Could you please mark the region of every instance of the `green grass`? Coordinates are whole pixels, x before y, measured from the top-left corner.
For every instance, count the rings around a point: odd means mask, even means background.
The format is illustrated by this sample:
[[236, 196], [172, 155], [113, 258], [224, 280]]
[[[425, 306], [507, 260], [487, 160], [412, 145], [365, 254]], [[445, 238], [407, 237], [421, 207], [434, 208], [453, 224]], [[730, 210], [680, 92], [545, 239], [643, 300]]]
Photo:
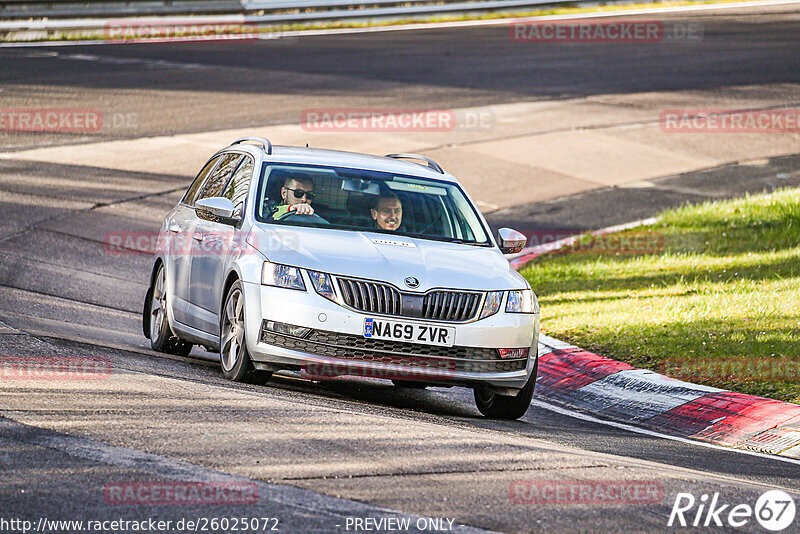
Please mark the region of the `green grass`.
[[[522, 272], [540, 297], [543, 332], [592, 351], [636, 365], [716, 387], [800, 403], [800, 376], [794, 371], [800, 359], [800, 189], [789, 189], [767, 194], [680, 208], [662, 213], [656, 225], [619, 233], [619, 237], [650, 236], [664, 248], [649, 254], [602, 254], [576, 247], [565, 253], [541, 257]], [[763, 374], [752, 372], [716, 371], [684, 376], [673, 363], [689, 361], [696, 366], [704, 362], [745, 362], [762, 365]], [[789, 360], [788, 372], [778, 365]]]

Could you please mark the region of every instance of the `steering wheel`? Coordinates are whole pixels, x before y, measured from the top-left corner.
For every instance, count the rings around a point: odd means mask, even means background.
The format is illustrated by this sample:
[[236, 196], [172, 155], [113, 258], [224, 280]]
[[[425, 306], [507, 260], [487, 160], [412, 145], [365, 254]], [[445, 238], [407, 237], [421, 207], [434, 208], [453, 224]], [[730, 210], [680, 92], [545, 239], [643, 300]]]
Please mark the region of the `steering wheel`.
[[421, 229], [417, 230], [416, 233], [420, 235], [427, 235], [426, 232], [432, 228], [438, 221], [435, 219], [432, 221], [427, 225]]
[[292, 221], [298, 221], [321, 224], [330, 224], [329, 222], [319, 216], [315, 214], [300, 214], [294, 211], [290, 211], [280, 216], [275, 220], [283, 220], [290, 219], [290, 217]]

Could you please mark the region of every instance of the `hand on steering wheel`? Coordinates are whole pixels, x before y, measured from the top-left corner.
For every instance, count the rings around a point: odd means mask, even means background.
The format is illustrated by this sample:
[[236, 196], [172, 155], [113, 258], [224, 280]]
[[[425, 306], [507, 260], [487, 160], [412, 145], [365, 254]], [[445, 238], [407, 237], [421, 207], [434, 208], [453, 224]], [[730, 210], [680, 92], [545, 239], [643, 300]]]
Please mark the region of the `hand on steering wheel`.
[[295, 213], [299, 215], [314, 215], [314, 210], [312, 206], [308, 204], [296, 204], [289, 207], [289, 212]]
[[287, 210], [276, 218], [278, 220], [282, 220], [288, 217], [299, 215], [314, 215], [314, 208], [307, 204], [296, 204], [294, 205], [290, 205]]
[[309, 214], [305, 213], [301, 213], [298, 211], [288, 211], [275, 220], [281, 220], [302, 221], [314, 223], [319, 224], [330, 224], [329, 222], [314, 213]]

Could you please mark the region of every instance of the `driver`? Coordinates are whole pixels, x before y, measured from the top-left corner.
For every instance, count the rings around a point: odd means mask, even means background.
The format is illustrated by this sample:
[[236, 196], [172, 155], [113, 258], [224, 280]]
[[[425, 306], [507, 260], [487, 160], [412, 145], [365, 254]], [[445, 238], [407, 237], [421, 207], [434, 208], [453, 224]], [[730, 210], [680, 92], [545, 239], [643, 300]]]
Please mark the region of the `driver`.
[[387, 192], [377, 197], [370, 211], [377, 228], [385, 230], [394, 231], [400, 229], [402, 222], [402, 204], [397, 195], [391, 192]]
[[314, 211], [311, 203], [315, 196], [313, 182], [308, 176], [300, 173], [293, 173], [288, 175], [281, 190], [281, 197], [282, 201], [273, 215], [274, 219], [278, 219], [286, 216], [290, 214], [313, 215]]

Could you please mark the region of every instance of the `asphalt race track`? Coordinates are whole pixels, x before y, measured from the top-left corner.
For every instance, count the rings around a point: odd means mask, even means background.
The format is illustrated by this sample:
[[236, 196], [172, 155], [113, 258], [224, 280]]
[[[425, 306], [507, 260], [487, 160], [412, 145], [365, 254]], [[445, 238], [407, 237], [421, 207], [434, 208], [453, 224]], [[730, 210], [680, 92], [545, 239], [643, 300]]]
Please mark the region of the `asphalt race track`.
[[[800, 100], [800, 7], [782, 7], [668, 15], [665, 20], [703, 22], [705, 35], [701, 43], [674, 42], [648, 47], [632, 45], [520, 45], [509, 40], [506, 26], [306, 37], [263, 41], [43, 47], [0, 49], [0, 100], [2, 108], [100, 108], [119, 122], [92, 134], [1, 132], [0, 185], [0, 352], [4, 357], [49, 355], [100, 358], [114, 370], [105, 380], [45, 381], [0, 380], [0, 532], [18, 532], [1, 520], [170, 520], [231, 517], [276, 518], [280, 531], [357, 531], [351, 518], [446, 518], [464, 530], [567, 532], [651, 532], [665, 530], [677, 493], [719, 495], [720, 503], [752, 505], [765, 490], [778, 487], [800, 498], [800, 463], [634, 432], [555, 409], [539, 398], [519, 422], [494, 422], [481, 418], [467, 389], [405, 390], [384, 382], [353, 378], [314, 383], [290, 376], [277, 377], [264, 388], [225, 381], [210, 354], [196, 347], [188, 359], [155, 354], [142, 334], [140, 315], [152, 258], [144, 254], [111, 254], [103, 245], [109, 230], [153, 232], [193, 177], [152, 168], [148, 172], [123, 170], [98, 153], [96, 165], [78, 165], [14, 155], [30, 149], [179, 134], [296, 123], [303, 109], [325, 107], [465, 107], [602, 98], [606, 95], [645, 94], [667, 107], [701, 92], [730, 103], [743, 94], [797, 107]], [[548, 219], [553, 200], [503, 208], [489, 215], [494, 222], [509, 220], [532, 227], [554, 225], [594, 228], [648, 216], [663, 206], [797, 183], [796, 157], [703, 174], [738, 178], [716, 182], [720, 191], [704, 196], [680, 181], [663, 181], [663, 201], [613, 188], [563, 199], [559, 220]], [[588, 481], [655, 483], [664, 494], [648, 503], [549, 505], [512, 502], [508, 490], [520, 481]], [[257, 502], [183, 505], [120, 504], [107, 497], [110, 485], [170, 480], [251, 484]], [[706, 526], [705, 531], [765, 532], [753, 521], [741, 528]], [[771, 167], [780, 167], [784, 182], [770, 181]], [[448, 524], [423, 523], [431, 531], [449, 530]], [[798, 522], [784, 532], [799, 532]], [[750, 159], [743, 145], [741, 162]]]

